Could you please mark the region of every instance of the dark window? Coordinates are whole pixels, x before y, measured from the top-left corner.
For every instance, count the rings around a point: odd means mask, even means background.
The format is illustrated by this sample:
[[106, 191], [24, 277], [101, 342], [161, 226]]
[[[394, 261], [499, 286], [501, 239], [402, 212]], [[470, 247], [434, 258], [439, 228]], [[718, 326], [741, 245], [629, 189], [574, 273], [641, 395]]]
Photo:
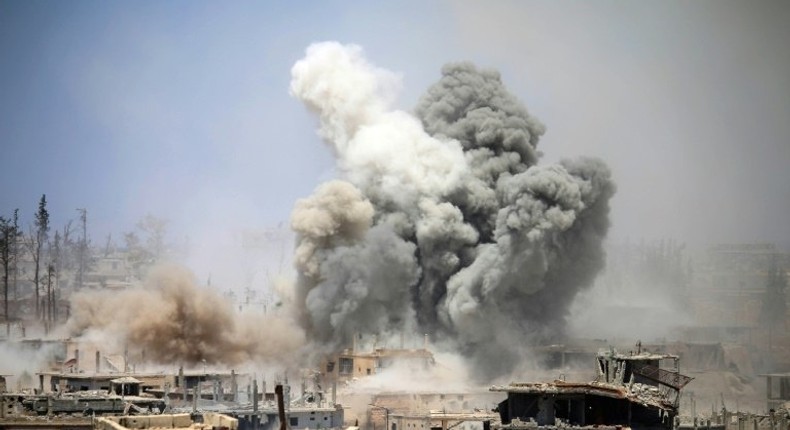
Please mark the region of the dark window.
[[339, 373], [342, 374], [352, 374], [353, 372], [353, 359], [351, 358], [340, 358], [339, 361]]
[[291, 426], [298, 426], [298, 417], [290, 417], [289, 422]]

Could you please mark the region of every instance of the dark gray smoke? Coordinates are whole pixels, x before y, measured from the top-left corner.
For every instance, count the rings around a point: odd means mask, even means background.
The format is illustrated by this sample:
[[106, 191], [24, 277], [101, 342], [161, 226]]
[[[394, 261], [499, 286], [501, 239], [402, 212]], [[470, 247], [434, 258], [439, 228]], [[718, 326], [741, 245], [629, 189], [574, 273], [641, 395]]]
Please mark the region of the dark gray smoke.
[[615, 190], [607, 167], [600, 161], [586, 158], [539, 166], [537, 144], [545, 129], [503, 85], [499, 74], [464, 63], [444, 66], [441, 78], [420, 101], [415, 115], [387, 109], [394, 76], [367, 63], [360, 48], [331, 42], [312, 45], [293, 69], [291, 91], [322, 119], [319, 133], [334, 151], [344, 180], [321, 185], [313, 196], [296, 204], [291, 222], [298, 235], [297, 264], [300, 275], [296, 301], [303, 306], [302, 320], [313, 340], [342, 347], [355, 332], [390, 336], [404, 331], [430, 334], [434, 340], [447, 342], [472, 360], [482, 377], [508, 374], [527, 345], [561, 338], [569, 305], [578, 291], [589, 286], [605, 262], [601, 245], [608, 229], [608, 202]]

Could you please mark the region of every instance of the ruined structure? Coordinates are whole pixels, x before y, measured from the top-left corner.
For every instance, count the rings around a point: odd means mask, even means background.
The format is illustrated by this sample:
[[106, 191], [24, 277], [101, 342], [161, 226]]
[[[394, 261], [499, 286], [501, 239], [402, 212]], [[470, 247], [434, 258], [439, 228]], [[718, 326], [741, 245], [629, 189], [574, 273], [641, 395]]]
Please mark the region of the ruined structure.
[[[679, 391], [692, 379], [678, 373], [678, 356], [643, 353], [624, 355], [611, 350], [597, 354], [598, 376], [593, 382], [570, 382], [559, 380], [549, 383], [514, 383], [507, 386], [493, 386], [490, 391], [507, 393], [507, 398], [497, 406], [501, 422], [494, 424], [493, 428], [514, 429], [544, 427], [612, 428], [629, 427], [635, 429], [672, 429], [678, 412]], [[665, 366], [668, 361], [671, 365]]]
[[767, 406], [767, 410], [776, 410], [783, 408], [786, 410], [790, 410], [790, 372], [785, 373], [776, 373], [763, 375], [766, 379], [766, 386], [767, 390], [766, 394]]

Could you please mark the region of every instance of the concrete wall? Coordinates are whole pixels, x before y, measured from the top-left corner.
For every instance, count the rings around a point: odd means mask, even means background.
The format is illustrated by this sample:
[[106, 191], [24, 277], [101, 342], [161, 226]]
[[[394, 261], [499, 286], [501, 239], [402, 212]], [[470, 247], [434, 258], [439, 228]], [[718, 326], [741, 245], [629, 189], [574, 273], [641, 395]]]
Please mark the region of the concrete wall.
[[[116, 430], [162, 428], [188, 428], [192, 426], [193, 422], [189, 414], [170, 414], [166, 415], [150, 415], [130, 416], [104, 417], [96, 419], [96, 430]], [[238, 427], [238, 420], [234, 418], [221, 414], [215, 413], [204, 413], [202, 426], [214, 428], [224, 428], [230, 430], [236, 430]]]
[[238, 427], [238, 420], [223, 414], [213, 413], [203, 413], [204, 420], [204, 424], [210, 425], [214, 428], [226, 428], [230, 430], [236, 430]]

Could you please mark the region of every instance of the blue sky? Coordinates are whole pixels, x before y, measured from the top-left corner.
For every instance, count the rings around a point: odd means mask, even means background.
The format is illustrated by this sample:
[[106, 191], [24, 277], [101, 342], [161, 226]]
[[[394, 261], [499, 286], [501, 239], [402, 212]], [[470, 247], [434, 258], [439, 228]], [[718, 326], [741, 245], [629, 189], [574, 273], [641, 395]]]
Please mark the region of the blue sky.
[[747, 241], [790, 242], [790, 29], [790, 6], [784, 2], [391, 2], [14, 1], [0, 0], [0, 214], [20, 207], [23, 223], [29, 223], [41, 193], [47, 193], [55, 226], [77, 216], [76, 208], [88, 208], [90, 236], [98, 243], [109, 233], [118, 238], [146, 213], [169, 219], [176, 233], [206, 239], [219, 228], [258, 229], [286, 222], [296, 199], [309, 195], [318, 183], [334, 176], [331, 155], [314, 133], [317, 121], [288, 92], [290, 68], [311, 42], [331, 40], [362, 45], [371, 62], [402, 74], [403, 88], [397, 107], [410, 110], [446, 61], [470, 60], [501, 71], [506, 84], [549, 129], [540, 144], [547, 162], [580, 155], [598, 156], [611, 164], [618, 187], [612, 212], [614, 238], [669, 238], [696, 243]]

